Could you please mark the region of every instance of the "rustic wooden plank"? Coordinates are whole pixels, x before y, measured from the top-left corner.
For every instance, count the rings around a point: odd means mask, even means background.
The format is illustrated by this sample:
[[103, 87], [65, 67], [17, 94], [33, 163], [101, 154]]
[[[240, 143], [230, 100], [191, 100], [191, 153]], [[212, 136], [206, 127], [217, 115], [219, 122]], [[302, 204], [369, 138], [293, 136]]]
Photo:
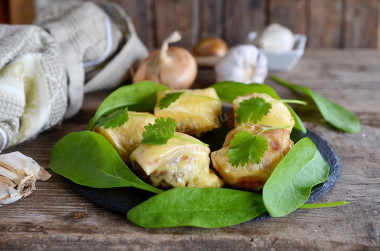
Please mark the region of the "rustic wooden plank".
[[307, 34], [308, 27], [307, 22], [307, 0], [271, 0], [269, 7], [269, 23], [279, 23], [289, 28], [294, 33], [298, 33]]
[[135, 27], [137, 33], [140, 38], [146, 46], [150, 49], [157, 47], [154, 43], [155, 39], [154, 38], [155, 34], [154, 33], [154, 5], [153, 0], [111, 0], [121, 5], [126, 12], [131, 18]]
[[9, 5], [7, 0], [0, 0], [0, 24], [7, 23], [9, 23], [9, 15], [8, 10], [9, 6], [7, 5]]
[[13, 24], [32, 24], [35, 16], [34, 2], [29, 0], [11, 0], [13, 1], [8, 1], [9, 5], [9, 13], [10, 23]]
[[343, 0], [337, 0], [333, 1], [327, 0], [310, 0], [309, 33], [308, 31], [309, 44], [308, 42], [309, 47], [339, 48], [343, 47], [343, 15], [344, 11], [343, 6]]
[[222, 6], [223, 1], [207, 0], [201, 0], [199, 3], [199, 38], [212, 37], [222, 37], [222, 10], [223, 4]]
[[224, 23], [223, 24], [223, 34], [225, 41], [226, 39], [227, 44], [231, 46], [244, 43], [247, 39], [247, 34], [251, 31], [257, 31], [262, 30], [265, 25], [266, 15], [265, 9], [267, 1], [261, 0], [225, 0], [223, 14]]
[[171, 33], [176, 30], [180, 31], [182, 36], [182, 40], [175, 45], [180, 46], [190, 49], [198, 40], [198, 0], [191, 1], [181, 0], [155, 0], [155, 12], [156, 46], [160, 47], [163, 40]]
[[345, 9], [344, 38], [344, 46], [347, 48], [359, 47], [362, 48], [378, 48], [379, 44], [379, 2], [376, 0], [364, 0], [360, 1], [352, 0], [345, 0]]

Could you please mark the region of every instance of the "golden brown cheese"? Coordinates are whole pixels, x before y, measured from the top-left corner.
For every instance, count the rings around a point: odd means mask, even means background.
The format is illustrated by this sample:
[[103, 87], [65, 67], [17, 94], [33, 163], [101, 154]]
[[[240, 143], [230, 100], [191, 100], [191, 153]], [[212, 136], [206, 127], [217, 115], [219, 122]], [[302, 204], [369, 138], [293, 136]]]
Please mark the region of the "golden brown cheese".
[[181, 90], [186, 92], [178, 98], [175, 102], [171, 103], [169, 107], [162, 109], [160, 109], [158, 105], [161, 99], [165, 97], [167, 93], [177, 92], [172, 90], [157, 91], [157, 104], [154, 110], [155, 115], [158, 117], [172, 117], [177, 123], [177, 131], [192, 135], [200, 136], [203, 133], [214, 129], [220, 127], [220, 124], [218, 118], [222, 111], [222, 104], [216, 92], [213, 88], [205, 88], [207, 89], [187, 90]]
[[219, 150], [211, 153], [211, 158], [213, 166], [215, 169], [226, 183], [238, 188], [245, 188], [251, 190], [258, 190], [262, 188], [269, 177], [278, 164], [288, 152], [293, 144], [290, 138], [290, 131], [283, 129], [275, 129], [266, 131], [259, 135], [266, 138], [268, 142], [268, 148], [259, 164], [254, 164], [249, 162], [243, 166], [234, 166], [229, 162], [228, 149], [231, 141], [236, 133], [243, 131], [247, 131], [253, 135], [255, 135], [265, 129], [265, 127], [258, 125], [243, 125], [245, 126], [240, 126], [229, 132], [226, 137], [223, 147]]
[[[274, 102], [268, 114], [263, 117], [262, 120], [257, 123], [256, 124], [272, 127], [290, 126], [287, 130], [291, 131], [295, 123], [293, 116], [290, 113], [287, 107], [283, 103], [279, 102]], [[233, 102], [233, 108], [235, 112], [238, 108], [240, 103], [245, 100], [255, 97], [259, 97], [264, 99], [266, 101], [272, 101], [274, 100], [270, 95], [262, 93], [253, 93], [248, 95], [238, 96]], [[235, 118], [235, 127], [246, 124], [255, 124], [250, 122], [244, 123], [239, 123]]]
[[[223, 186], [223, 182], [218, 177], [218, 176], [209, 169], [210, 158], [209, 157], [210, 150], [207, 146], [173, 137], [164, 145], [154, 145], [142, 144], [132, 153], [131, 158], [132, 166], [137, 173], [144, 179], [149, 181], [153, 186], [160, 187], [213, 187], [217, 188]], [[188, 139], [198, 141], [197, 139], [185, 134], [176, 132], [174, 136], [179, 136]]]
[[128, 111], [129, 119], [125, 124], [120, 127], [112, 128], [106, 128], [102, 127], [93, 129], [94, 131], [104, 136], [113, 146], [117, 151], [124, 162], [130, 163], [130, 156], [133, 151], [139, 146], [142, 140], [142, 134], [145, 130], [144, 127], [150, 123], [154, 125], [156, 117], [150, 113], [144, 112], [138, 112]]

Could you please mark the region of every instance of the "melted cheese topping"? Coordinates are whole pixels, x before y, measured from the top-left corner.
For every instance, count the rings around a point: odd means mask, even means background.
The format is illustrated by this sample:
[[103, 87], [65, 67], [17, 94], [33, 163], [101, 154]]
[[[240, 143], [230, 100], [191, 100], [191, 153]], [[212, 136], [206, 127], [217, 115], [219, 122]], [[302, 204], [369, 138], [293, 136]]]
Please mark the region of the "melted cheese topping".
[[[156, 105], [154, 112], [157, 117], [172, 117], [177, 123], [177, 131], [187, 133], [187, 134], [200, 136], [201, 133], [213, 130], [214, 129], [220, 127], [218, 117], [221, 113], [222, 109], [222, 104], [216, 92], [213, 88], [206, 88], [208, 89], [186, 90], [181, 90], [186, 92], [181, 96], [167, 108], [161, 109]], [[169, 90], [157, 91], [157, 105], [160, 101], [167, 93], [179, 92], [177, 91]]]
[[[276, 103], [271, 103], [272, 107], [267, 115], [264, 116], [261, 121], [255, 124], [257, 124], [271, 127], [284, 126], [291, 126], [287, 130], [291, 131], [295, 123], [293, 116], [290, 113], [288, 109], [284, 104], [279, 102], [274, 102]], [[270, 101], [274, 100], [270, 95], [261, 93], [253, 93], [248, 95], [238, 96], [233, 102], [233, 107], [235, 112], [242, 101], [255, 97], [259, 97], [264, 99], [266, 101]], [[254, 124], [251, 122], [244, 123], [240, 123], [235, 120], [235, 127], [246, 124]]]
[[[131, 158], [132, 165], [135, 170], [142, 169], [149, 178], [153, 186], [172, 187], [220, 187], [224, 184], [216, 175], [209, 170], [209, 165], [210, 161], [209, 157], [210, 149], [207, 147], [196, 143], [190, 142], [177, 138], [172, 138], [164, 145], [150, 145], [142, 144], [132, 153]], [[175, 135], [194, 140], [196, 139], [188, 135], [181, 133], [175, 133]]]
[[129, 163], [131, 154], [140, 144], [142, 140], [142, 134], [145, 130], [144, 127], [150, 123], [154, 125], [156, 117], [150, 113], [142, 112], [137, 112], [129, 111], [129, 119], [125, 124], [120, 127], [113, 128], [109, 128], [105, 129], [104, 127], [96, 128], [95, 127], [94, 131], [104, 136], [113, 146], [117, 151], [123, 160], [125, 162]]

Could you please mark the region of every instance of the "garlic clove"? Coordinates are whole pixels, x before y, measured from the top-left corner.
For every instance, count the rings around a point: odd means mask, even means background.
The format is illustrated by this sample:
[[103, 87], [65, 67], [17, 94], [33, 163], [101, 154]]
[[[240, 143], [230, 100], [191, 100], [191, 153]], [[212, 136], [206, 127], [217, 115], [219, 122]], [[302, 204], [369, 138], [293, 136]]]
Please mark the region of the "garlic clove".
[[30, 195], [35, 188], [35, 184], [36, 180], [42, 180], [44, 181], [50, 178], [51, 176], [46, 170], [41, 167], [31, 158], [26, 156], [19, 152], [12, 152], [12, 153], [0, 155], [0, 206], [3, 205], [12, 203], [26, 196]]
[[289, 51], [293, 49], [294, 45], [294, 36], [292, 32], [287, 28], [279, 24], [275, 23], [274, 23], [270, 25], [260, 33], [254, 41], [253, 43], [258, 47], [263, 49], [270, 50]]
[[215, 69], [218, 83], [220, 81], [232, 81], [246, 83], [263, 83], [267, 75], [268, 70], [267, 65], [267, 59], [265, 55], [259, 52], [259, 51], [255, 46], [251, 45], [240, 45], [230, 49], [229, 51], [216, 66]]

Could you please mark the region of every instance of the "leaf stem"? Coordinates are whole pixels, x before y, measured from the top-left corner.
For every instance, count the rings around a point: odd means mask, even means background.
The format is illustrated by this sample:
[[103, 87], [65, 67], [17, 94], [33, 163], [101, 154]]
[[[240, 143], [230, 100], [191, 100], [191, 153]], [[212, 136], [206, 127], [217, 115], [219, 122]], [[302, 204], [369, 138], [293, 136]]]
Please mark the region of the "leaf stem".
[[204, 146], [208, 147], [209, 145], [202, 142], [201, 141], [192, 139], [179, 136], [173, 136], [173, 138], [175, 138], [183, 140], [188, 142], [200, 144]]
[[276, 100], [268, 101], [270, 103], [279, 103], [277, 102], [284, 103], [291, 103], [296, 104], [307, 105], [307, 102], [299, 100], [295, 100], [281, 99], [282, 100], [274, 99]]
[[305, 204], [304, 204], [299, 207], [305, 209], [320, 208], [324, 208], [340, 206], [345, 205], [351, 204], [349, 202], [345, 201], [336, 201], [334, 202], [321, 203]]
[[284, 126], [272, 127], [264, 129], [260, 132], [257, 134], [255, 135], [258, 136], [265, 132], [266, 131], [275, 129], [279, 129], [286, 128], [284, 129], [290, 128], [290, 125], [288, 125]]

